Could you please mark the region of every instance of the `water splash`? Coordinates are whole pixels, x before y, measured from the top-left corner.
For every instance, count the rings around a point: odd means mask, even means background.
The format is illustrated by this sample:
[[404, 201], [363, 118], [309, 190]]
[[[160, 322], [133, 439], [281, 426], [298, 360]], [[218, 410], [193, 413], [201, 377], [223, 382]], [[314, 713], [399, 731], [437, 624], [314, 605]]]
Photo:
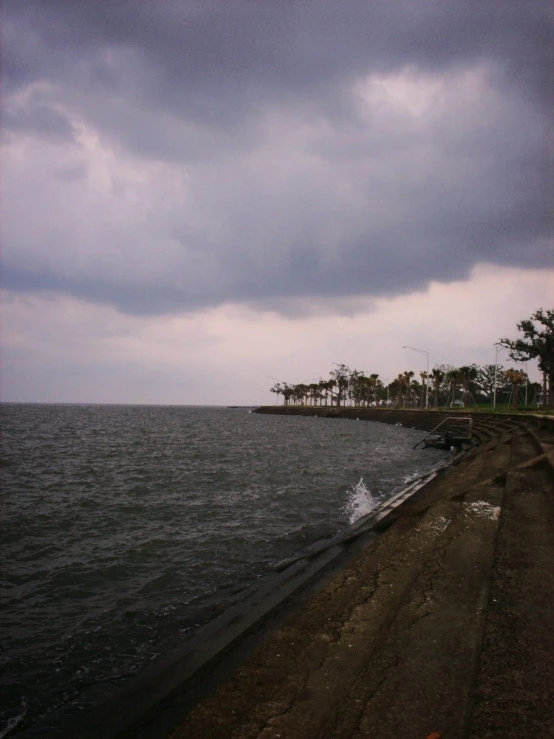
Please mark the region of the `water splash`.
[[348, 499], [345, 508], [349, 523], [352, 524], [362, 517], [367, 515], [376, 507], [378, 503], [364, 483], [363, 478], [360, 478], [359, 482], [348, 490]]

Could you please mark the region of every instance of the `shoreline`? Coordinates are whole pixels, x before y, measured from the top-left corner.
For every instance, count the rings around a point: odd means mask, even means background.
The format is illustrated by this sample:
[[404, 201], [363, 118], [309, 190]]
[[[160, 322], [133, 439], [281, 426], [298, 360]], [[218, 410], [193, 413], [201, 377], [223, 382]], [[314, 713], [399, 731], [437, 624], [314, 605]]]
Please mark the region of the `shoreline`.
[[551, 704], [554, 669], [554, 572], [554, 423], [539, 416], [500, 418], [491, 415], [475, 424], [482, 444], [403, 504], [384, 532], [260, 649], [229, 681], [195, 709], [170, 736], [174, 739], [211, 737], [337, 737], [394, 736], [417, 739], [435, 732], [444, 737], [518, 737], [531, 731], [535, 736], [554, 736], [554, 709]]
[[[240, 685], [240, 674], [247, 659], [265, 652], [281, 630], [289, 628], [336, 579], [340, 579], [353, 564], [373, 549], [378, 541], [400, 524], [425, 498], [434, 497], [440, 501], [440, 482], [452, 476], [452, 471], [462, 470], [486, 451], [482, 446], [502, 433], [510, 435], [519, 424], [520, 417], [516, 421], [504, 418], [504, 428], [500, 430], [488, 421], [476, 429], [482, 444], [440, 464], [434, 474], [413, 482], [397, 494], [394, 507], [383, 504], [332, 539], [314, 543], [310, 549], [277, 569], [277, 575], [260, 589], [254, 586], [245, 592], [233, 607], [199, 630], [177, 650], [131, 683], [123, 692], [66, 731], [58, 732], [57, 736], [106, 737], [165, 737], [176, 731], [175, 736], [231, 736], [214, 730], [223, 719], [214, 717], [214, 701], [229, 723], [235, 720], [218, 697], [227, 680], [235, 684], [237, 704], [251, 701], [250, 692]], [[200, 713], [207, 717], [202, 705], [210, 704], [211, 724], [193, 726]], [[362, 417], [362, 409], [341, 409], [340, 418]], [[313, 408], [303, 409], [295, 408], [293, 415], [318, 415]], [[403, 425], [416, 425], [409, 411], [404, 417]], [[421, 415], [418, 421], [426, 425], [435, 419]], [[254, 412], [276, 412], [275, 409], [258, 409]], [[388, 422], [402, 422], [390, 414]], [[20, 736], [33, 736], [32, 728]], [[492, 466], [487, 458], [485, 468]]]

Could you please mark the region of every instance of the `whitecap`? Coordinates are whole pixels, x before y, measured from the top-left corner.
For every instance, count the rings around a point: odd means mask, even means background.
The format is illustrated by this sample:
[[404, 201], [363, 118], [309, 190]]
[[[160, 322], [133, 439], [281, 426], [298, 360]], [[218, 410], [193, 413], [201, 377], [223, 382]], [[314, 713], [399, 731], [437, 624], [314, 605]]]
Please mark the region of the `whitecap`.
[[377, 502], [370, 491], [364, 483], [363, 478], [360, 478], [359, 482], [348, 490], [348, 497], [345, 508], [349, 523], [352, 524], [362, 517], [367, 515], [377, 506]]

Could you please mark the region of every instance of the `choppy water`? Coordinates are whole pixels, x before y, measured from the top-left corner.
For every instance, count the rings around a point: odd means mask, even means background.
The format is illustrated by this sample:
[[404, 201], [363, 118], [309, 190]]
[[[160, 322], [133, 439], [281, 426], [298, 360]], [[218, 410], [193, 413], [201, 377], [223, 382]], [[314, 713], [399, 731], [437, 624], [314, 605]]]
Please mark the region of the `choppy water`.
[[445, 453], [434, 450], [412, 451], [412, 445], [422, 432], [372, 423], [308, 417], [267, 416], [220, 408], [122, 406], [4, 405], [1, 409], [3, 433], [2, 474], [2, 565], [3, 591], [0, 619], [2, 663], [0, 738], [13, 725], [17, 731], [46, 716], [54, 723], [70, 704], [72, 712], [88, 707], [121, 687], [127, 679], [176, 644], [181, 637], [232, 602], [239, 592], [258, 578], [270, 577], [272, 566], [319, 538], [336, 533], [383, 499], [408, 476], [437, 462]]

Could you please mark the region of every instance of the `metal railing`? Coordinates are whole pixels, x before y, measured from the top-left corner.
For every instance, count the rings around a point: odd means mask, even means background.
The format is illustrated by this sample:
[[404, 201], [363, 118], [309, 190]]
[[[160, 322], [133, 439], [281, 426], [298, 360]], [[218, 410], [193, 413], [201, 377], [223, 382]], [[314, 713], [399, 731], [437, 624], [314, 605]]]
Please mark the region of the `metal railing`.
[[469, 425], [468, 430], [467, 440], [471, 439], [472, 433], [472, 427], [473, 419], [470, 417], [461, 417], [455, 416], [453, 417], [446, 417], [435, 427], [431, 431], [427, 433], [425, 437], [419, 441], [414, 445], [413, 449], [415, 449], [421, 444], [430, 436], [436, 432], [443, 424], [450, 420], [457, 421], [467, 421]]

